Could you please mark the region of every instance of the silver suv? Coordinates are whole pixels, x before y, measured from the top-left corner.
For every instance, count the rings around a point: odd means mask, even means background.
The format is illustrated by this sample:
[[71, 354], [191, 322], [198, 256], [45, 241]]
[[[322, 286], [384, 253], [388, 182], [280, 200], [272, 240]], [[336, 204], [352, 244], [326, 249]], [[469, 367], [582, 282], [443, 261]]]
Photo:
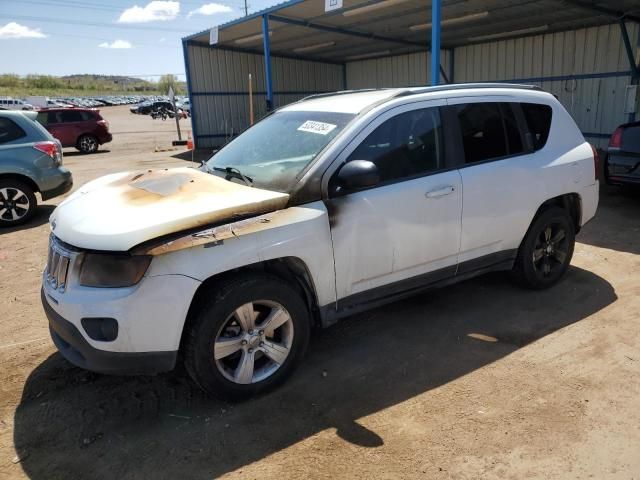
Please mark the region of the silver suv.
[[39, 192], [43, 201], [68, 192], [73, 184], [71, 172], [62, 166], [63, 157], [61, 145], [45, 128], [35, 121], [38, 112], [0, 111], [0, 227], [19, 225], [27, 221], [35, 212], [37, 201], [35, 193]]

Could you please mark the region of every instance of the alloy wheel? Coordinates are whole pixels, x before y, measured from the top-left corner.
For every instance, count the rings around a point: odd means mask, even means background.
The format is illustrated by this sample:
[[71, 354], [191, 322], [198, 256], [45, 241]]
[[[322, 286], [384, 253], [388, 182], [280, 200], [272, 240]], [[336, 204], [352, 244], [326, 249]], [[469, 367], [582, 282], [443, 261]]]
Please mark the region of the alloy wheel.
[[85, 136], [80, 139], [80, 148], [83, 152], [90, 153], [96, 150], [97, 148], [97, 142], [95, 138], [90, 136]]
[[569, 247], [567, 239], [567, 234], [563, 226], [559, 224], [551, 224], [544, 227], [537, 237], [533, 252], [532, 258], [534, 269], [539, 276], [548, 277], [552, 275], [566, 263], [568, 254]]
[[13, 187], [0, 188], [0, 220], [11, 222], [15, 222], [20, 220], [28, 214], [30, 207], [30, 202], [28, 196], [20, 189]]
[[216, 366], [221, 374], [227, 379], [238, 384], [250, 384], [262, 381], [273, 375], [282, 365], [286, 360], [292, 348], [294, 333], [293, 322], [291, 316], [283, 306], [276, 302], [265, 300], [258, 300], [240, 306], [227, 318], [215, 339], [213, 346], [213, 355]]

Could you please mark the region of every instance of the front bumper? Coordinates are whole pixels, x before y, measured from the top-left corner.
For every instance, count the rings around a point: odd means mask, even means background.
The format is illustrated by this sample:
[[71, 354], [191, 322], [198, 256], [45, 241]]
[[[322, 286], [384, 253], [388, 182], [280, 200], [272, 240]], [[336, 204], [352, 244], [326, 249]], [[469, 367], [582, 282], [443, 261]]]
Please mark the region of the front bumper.
[[152, 374], [172, 370], [175, 365], [178, 351], [146, 352], [116, 352], [101, 350], [90, 345], [75, 325], [62, 317], [50, 306], [44, 290], [41, 290], [41, 299], [44, 310], [48, 319], [51, 336], [54, 343], [62, 355], [71, 363], [81, 368], [101, 373], [112, 374]]

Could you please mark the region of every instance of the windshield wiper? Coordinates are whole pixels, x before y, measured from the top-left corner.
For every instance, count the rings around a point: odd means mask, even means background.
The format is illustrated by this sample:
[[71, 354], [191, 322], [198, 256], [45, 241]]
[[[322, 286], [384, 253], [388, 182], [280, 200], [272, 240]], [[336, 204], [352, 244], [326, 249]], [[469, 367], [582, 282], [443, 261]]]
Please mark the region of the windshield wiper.
[[[235, 167], [213, 167], [212, 169], [216, 171], [223, 172], [227, 173], [227, 179], [231, 177], [232, 178], [236, 178], [240, 179], [245, 182], [245, 184], [249, 186], [253, 186], [253, 179], [250, 177], [244, 175], [240, 170]], [[207, 168], [208, 170], [208, 165]]]

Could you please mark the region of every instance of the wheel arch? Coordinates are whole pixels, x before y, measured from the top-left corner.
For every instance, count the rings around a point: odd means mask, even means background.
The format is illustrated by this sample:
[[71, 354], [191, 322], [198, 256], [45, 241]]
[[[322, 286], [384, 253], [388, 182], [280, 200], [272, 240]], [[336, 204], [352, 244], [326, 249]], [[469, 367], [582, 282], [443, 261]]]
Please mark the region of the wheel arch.
[[197, 289], [192, 299], [181, 334], [180, 349], [183, 349], [185, 337], [184, 332], [188, 330], [202, 304], [210, 297], [210, 292], [218, 285], [236, 276], [254, 273], [267, 273], [275, 276], [290, 284], [299, 292], [308, 309], [312, 327], [321, 326], [321, 318], [316, 291], [310, 271], [304, 261], [297, 257], [281, 257], [252, 264], [215, 274], [203, 281]]
[[573, 192], [557, 196], [549, 199], [542, 203], [536, 212], [531, 222], [531, 225], [539, 215], [550, 207], [556, 206], [567, 210], [572, 220], [576, 234], [580, 231], [582, 223], [582, 201], [581, 196], [577, 193]]
[[19, 181], [30, 187], [34, 192], [40, 192], [40, 189], [36, 182], [31, 178], [25, 175], [13, 173], [0, 173], [0, 180], [7, 180], [7, 179]]

